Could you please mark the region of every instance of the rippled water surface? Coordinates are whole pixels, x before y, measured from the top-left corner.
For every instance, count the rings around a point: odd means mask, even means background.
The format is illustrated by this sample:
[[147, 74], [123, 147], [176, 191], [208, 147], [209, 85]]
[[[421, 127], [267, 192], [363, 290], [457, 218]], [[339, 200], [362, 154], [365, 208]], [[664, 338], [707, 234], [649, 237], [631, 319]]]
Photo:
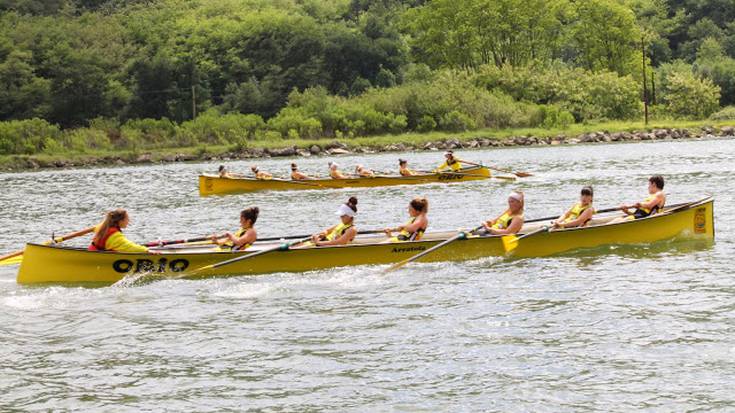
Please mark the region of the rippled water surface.
[[[351, 194], [360, 197], [359, 228], [372, 229], [404, 222], [406, 201], [419, 194], [430, 198], [432, 229], [468, 228], [501, 212], [507, 192], [514, 187], [527, 191], [527, 218], [557, 214], [574, 202], [582, 184], [594, 184], [598, 209], [643, 198], [649, 174], [664, 173], [670, 204], [695, 199], [706, 193], [715, 194], [716, 243], [665, 242], [647, 246], [607, 248], [542, 259], [508, 260], [489, 259], [458, 263], [417, 264], [384, 276], [381, 267], [363, 266], [302, 273], [201, 280], [171, 280], [124, 287], [87, 288], [63, 286], [26, 287], [15, 284], [16, 267], [0, 267], [0, 411], [244, 411], [646, 411], [735, 410], [735, 314], [734, 225], [735, 139], [714, 140], [489, 150], [460, 152], [461, 157], [534, 172], [535, 176], [513, 183], [491, 180], [457, 184], [328, 191], [268, 192], [236, 196], [198, 198], [196, 173], [217, 169], [214, 163], [0, 174], [0, 252], [18, 249], [27, 241], [39, 241], [98, 222], [104, 210], [122, 205], [133, 215], [128, 237], [141, 241], [202, 235], [237, 228], [239, 210], [254, 204], [262, 208], [258, 226], [261, 237], [313, 231], [334, 224], [333, 210]], [[394, 168], [398, 154], [339, 158], [341, 165], [362, 163], [380, 170]], [[405, 153], [415, 167], [438, 163], [440, 153]], [[285, 173], [290, 159], [261, 160], [261, 169]], [[325, 171], [326, 158], [298, 160], [306, 172]], [[232, 170], [245, 170], [250, 162], [228, 162]]]

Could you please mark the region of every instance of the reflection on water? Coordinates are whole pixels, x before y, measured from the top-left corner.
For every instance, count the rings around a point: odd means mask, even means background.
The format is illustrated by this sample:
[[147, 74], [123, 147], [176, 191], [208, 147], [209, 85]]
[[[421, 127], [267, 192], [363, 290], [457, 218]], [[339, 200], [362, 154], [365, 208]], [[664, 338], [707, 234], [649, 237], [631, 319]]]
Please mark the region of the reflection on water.
[[[259, 233], [262, 237], [309, 232], [335, 224], [334, 209], [350, 195], [360, 198], [357, 226], [363, 230], [393, 226], [406, 220], [406, 202], [416, 195], [429, 197], [431, 229], [469, 228], [502, 212], [509, 189], [525, 190], [528, 219], [561, 213], [575, 201], [581, 185], [594, 184], [598, 210], [643, 197], [648, 175], [664, 173], [670, 205], [715, 193], [716, 242], [690, 240], [668, 241], [650, 245], [608, 246], [536, 259], [485, 258], [466, 262], [418, 263], [386, 275], [383, 266], [344, 267], [322, 271], [194, 280], [161, 280], [145, 276], [102, 288], [83, 286], [17, 286], [14, 268], [0, 266], [0, 411], [241, 411], [245, 410], [290, 411], [632, 411], [735, 410], [733, 350], [735, 346], [735, 276], [731, 262], [735, 248], [734, 225], [735, 139], [711, 141], [650, 142], [608, 145], [485, 150], [460, 153], [461, 157], [532, 172], [535, 176], [514, 182], [479, 181], [460, 185], [432, 185], [328, 191], [266, 192], [224, 197], [198, 198], [196, 173], [215, 170], [215, 163], [1, 174], [0, 252], [14, 250], [28, 240], [40, 240], [98, 222], [103, 210], [124, 205], [133, 216], [127, 235], [139, 241], [198, 236], [237, 228], [239, 211], [249, 205], [260, 205]], [[375, 169], [392, 169], [400, 155], [421, 168], [439, 162], [436, 152], [340, 157], [341, 165], [360, 163]], [[326, 170], [326, 158], [299, 159], [300, 168], [311, 173]], [[289, 159], [259, 160], [262, 169], [286, 173]], [[227, 162], [230, 170], [245, 171], [249, 161]], [[70, 243], [85, 246], [87, 238]]]

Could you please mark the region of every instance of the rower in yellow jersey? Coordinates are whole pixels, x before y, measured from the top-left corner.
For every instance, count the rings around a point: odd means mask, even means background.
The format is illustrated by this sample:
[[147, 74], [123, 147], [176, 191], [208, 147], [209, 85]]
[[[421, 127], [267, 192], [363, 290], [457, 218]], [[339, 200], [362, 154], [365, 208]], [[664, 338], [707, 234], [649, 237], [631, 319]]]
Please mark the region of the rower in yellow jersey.
[[290, 176], [292, 180], [307, 180], [314, 179], [300, 171], [296, 163], [291, 163], [291, 172]]
[[348, 244], [349, 242], [353, 241], [358, 232], [354, 224], [354, 218], [357, 214], [357, 205], [358, 201], [356, 197], [350, 197], [348, 201], [340, 206], [336, 213], [340, 218], [341, 222], [317, 234], [312, 235], [311, 242], [303, 246], [314, 245], [319, 246], [342, 245]]
[[329, 170], [329, 176], [333, 179], [348, 179], [348, 177], [343, 174], [338, 168], [339, 168], [338, 164], [335, 162], [330, 162], [332, 161], [328, 162]]
[[505, 235], [518, 233], [522, 227], [524, 222], [524, 194], [519, 191], [513, 191], [508, 198], [508, 208], [499, 216], [492, 220], [486, 221], [483, 225], [486, 234], [495, 235]]
[[256, 179], [261, 180], [268, 180], [272, 179], [272, 175], [269, 173], [264, 171], [260, 171], [258, 167], [254, 165], [254, 166], [251, 167], [251, 171], [255, 174]]
[[411, 176], [416, 175], [416, 172], [408, 168], [408, 161], [404, 159], [399, 159], [399, 172], [401, 176]]
[[[644, 201], [628, 205], [624, 204], [618, 208], [627, 215], [631, 216], [635, 219], [644, 218], [653, 215], [662, 211], [665, 205], [666, 200], [666, 196], [663, 191], [664, 187], [664, 178], [660, 175], [654, 175], [649, 178], [648, 192], [649, 196], [644, 199]], [[629, 210], [635, 208], [632, 212]]]
[[245, 250], [251, 246], [257, 239], [257, 232], [254, 226], [257, 220], [259, 213], [259, 207], [251, 207], [242, 211], [240, 215], [240, 220], [241, 228], [234, 233], [227, 232], [224, 234], [224, 238], [218, 238], [217, 235], [212, 235], [212, 241], [218, 245], [230, 247], [231, 249], [240, 251]]
[[355, 173], [360, 177], [364, 177], [369, 178], [376, 176], [375, 175], [374, 171], [365, 167], [362, 165], [357, 165], [355, 169]]
[[595, 213], [593, 205], [593, 190], [591, 186], [586, 186], [581, 189], [580, 202], [576, 204], [557, 219], [553, 223], [554, 228], [568, 228], [581, 227], [585, 226]]
[[[427, 215], [428, 211], [428, 200], [425, 198], [415, 198], [408, 204], [408, 211], [410, 218], [408, 222], [395, 228], [386, 228], [384, 231], [389, 238], [388, 242], [394, 242], [417, 241], [421, 239], [429, 224]], [[393, 237], [392, 232], [399, 232], [397, 236]]]
[[481, 166], [479, 164], [472, 162], [459, 159], [455, 157], [452, 150], [449, 150], [444, 153], [445, 158], [445, 162], [434, 170], [434, 172], [440, 172], [447, 169], [456, 172], [460, 171], [462, 168], [462, 164], [467, 164], [475, 166]]

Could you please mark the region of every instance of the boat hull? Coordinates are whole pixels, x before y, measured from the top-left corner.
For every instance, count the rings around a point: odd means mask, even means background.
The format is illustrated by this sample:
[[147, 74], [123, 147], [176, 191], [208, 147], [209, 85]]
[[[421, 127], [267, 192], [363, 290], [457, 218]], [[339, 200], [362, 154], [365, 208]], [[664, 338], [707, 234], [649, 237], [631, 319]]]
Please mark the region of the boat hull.
[[338, 179], [319, 179], [298, 181], [277, 179], [263, 180], [248, 178], [223, 178], [212, 175], [199, 175], [199, 191], [201, 196], [233, 194], [238, 193], [267, 190], [303, 190], [372, 187], [403, 185], [412, 185], [432, 183], [451, 183], [492, 178], [491, 171], [485, 167], [472, 167], [456, 172], [425, 174], [408, 177], [392, 176], [378, 176], [370, 178]]
[[[355, 245], [297, 249], [269, 253], [218, 268], [191, 274], [193, 270], [229, 259], [248, 252], [233, 252], [229, 251], [173, 252], [160, 255], [110, 252], [92, 252], [80, 249], [28, 244], [16, 281], [23, 284], [46, 283], [114, 283], [126, 276], [137, 273], [152, 273], [167, 277], [203, 277], [233, 275], [246, 275], [279, 272], [299, 272], [351, 265], [388, 264], [406, 259], [439, 243], [442, 239], [386, 244], [374, 243]], [[613, 244], [643, 244], [672, 239], [699, 239], [712, 240], [714, 236], [713, 200], [708, 198], [671, 213], [664, 213], [649, 218], [612, 224], [540, 233], [521, 241], [512, 254], [517, 257], [542, 257], [579, 249], [592, 248]], [[424, 257], [421, 261], [455, 261], [505, 255], [500, 236], [470, 238], [452, 243]]]

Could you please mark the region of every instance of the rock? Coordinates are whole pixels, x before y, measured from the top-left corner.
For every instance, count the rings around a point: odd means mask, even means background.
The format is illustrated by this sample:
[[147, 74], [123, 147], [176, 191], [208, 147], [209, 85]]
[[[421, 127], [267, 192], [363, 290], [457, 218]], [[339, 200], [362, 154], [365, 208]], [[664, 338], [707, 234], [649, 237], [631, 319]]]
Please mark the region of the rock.
[[[569, 139], [565, 142], [568, 144], [577, 144], [581, 142], [578, 139], [574, 138], [570, 139]], [[554, 142], [559, 142], [560, 141], [556, 141]], [[553, 142], [555, 141], [551, 141]]]
[[704, 126], [706, 127], [702, 127], [702, 131], [707, 135], [711, 135], [715, 132], [713, 128], [708, 126]]
[[669, 131], [668, 131], [665, 129], [658, 129], [653, 131], [654, 136], [658, 139], [665, 139], [669, 137]]
[[137, 163], [151, 163], [152, 161], [152, 157], [150, 153], [145, 153], [147, 154], [142, 154], [138, 156], [137, 157], [135, 161]]
[[272, 156], [280, 157], [295, 156], [297, 151], [296, 152], [296, 148], [292, 146], [293, 147], [289, 147], [274, 149], [269, 149], [267, 152]]
[[468, 142], [468, 147], [471, 148], [478, 148], [480, 147], [480, 143], [479, 142], [475, 140], [472, 140]]
[[348, 149], [348, 145], [338, 141], [332, 141], [332, 142], [324, 146], [326, 150], [337, 149]]
[[118, 158], [114, 161], [115, 165], [124, 165], [126, 164], [123, 160]]
[[326, 152], [329, 153], [331, 155], [344, 155], [352, 153], [349, 150], [341, 148], [332, 148], [334, 149], [330, 149]]
[[397, 145], [391, 144], [392, 145], [388, 145], [382, 148], [382, 151], [387, 152], [393, 152], [401, 150]]
[[731, 126], [725, 126], [721, 128], [721, 131], [722, 135], [727, 136], [735, 136], [735, 127]]
[[480, 146], [485, 147], [487, 147], [491, 145], [491, 141], [490, 140], [486, 138], [483, 138], [479, 140]]
[[301, 149], [296, 151], [297, 155], [303, 157], [309, 157], [311, 156], [311, 152], [306, 150]]
[[[562, 142], [556, 139], [553, 139], [550, 143], [550, 145], [555, 146], [557, 146], [562, 144]], [[580, 141], [578, 140], [577, 140], [578, 142]]]
[[190, 154], [177, 154], [176, 156], [176, 160], [179, 161], [192, 161], [197, 159], [198, 158], [194, 155]]
[[318, 145], [314, 144], [309, 148], [309, 152], [313, 155], [318, 155], [320, 152], [321, 154], [321, 149]]

